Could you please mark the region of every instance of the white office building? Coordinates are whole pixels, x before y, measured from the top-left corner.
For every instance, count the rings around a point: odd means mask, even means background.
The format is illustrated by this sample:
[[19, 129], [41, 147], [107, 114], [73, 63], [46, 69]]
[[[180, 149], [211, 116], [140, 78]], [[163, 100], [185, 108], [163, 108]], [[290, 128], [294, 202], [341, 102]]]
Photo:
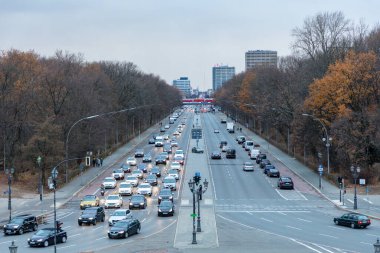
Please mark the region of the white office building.
[[191, 90], [190, 79], [189, 81], [188, 77], [180, 77], [180, 79], [174, 80], [173, 81], [173, 86], [174, 86], [179, 89], [182, 93], [184, 97], [190, 97], [192, 88]]

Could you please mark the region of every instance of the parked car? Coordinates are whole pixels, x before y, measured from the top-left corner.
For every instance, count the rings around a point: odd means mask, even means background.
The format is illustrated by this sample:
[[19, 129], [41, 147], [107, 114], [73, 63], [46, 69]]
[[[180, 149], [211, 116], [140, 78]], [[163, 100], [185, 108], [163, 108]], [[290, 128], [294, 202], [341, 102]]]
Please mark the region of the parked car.
[[158, 216], [166, 216], [164, 215], [170, 216], [168, 215], [173, 216], [174, 214], [175, 207], [172, 201], [168, 200], [162, 200], [158, 206]]
[[204, 150], [202, 148], [198, 147], [193, 147], [192, 149], [192, 153], [204, 153]]
[[102, 207], [88, 207], [82, 212], [78, 219], [78, 225], [81, 226], [83, 225], [81, 224], [89, 224], [96, 225], [98, 221], [99, 222], [104, 222], [105, 216], [104, 208]]
[[137, 234], [139, 233], [141, 229], [141, 225], [139, 221], [136, 219], [126, 219], [128, 220], [123, 220], [116, 222], [113, 226], [108, 232], [108, 236], [110, 239], [119, 238], [126, 238], [130, 236], [130, 235]]
[[133, 191], [133, 185], [131, 183], [123, 182], [119, 184], [119, 187], [118, 191], [119, 195], [123, 196], [126, 195], [132, 195]]
[[116, 180], [123, 180], [124, 178], [124, 171], [121, 169], [114, 169], [112, 175], [112, 177]]
[[144, 150], [142, 149], [136, 149], [135, 154], [135, 158], [143, 157], [144, 155]]
[[105, 178], [104, 179], [102, 185], [107, 189], [112, 188], [112, 189], [116, 188], [117, 183], [115, 179], [113, 178], [115, 177], [107, 177]]
[[121, 196], [114, 194], [108, 196], [105, 201], [105, 208], [119, 208], [123, 206], [123, 200]]
[[254, 164], [251, 162], [244, 162], [243, 167], [243, 171], [254, 171]]
[[30, 238], [28, 238], [28, 245], [31, 247], [36, 247], [40, 246], [47, 247], [50, 245], [54, 245], [54, 239], [56, 235], [56, 243], [65, 243], [67, 240], [67, 233], [61, 229], [58, 229], [56, 233], [54, 228], [44, 228], [39, 230]]
[[126, 164], [133, 166], [136, 166], [137, 165], [137, 161], [136, 158], [132, 157], [128, 157], [126, 161]]
[[117, 222], [121, 220], [129, 219], [133, 218], [132, 212], [128, 209], [117, 209], [119, 210], [115, 210], [110, 216], [108, 220], [109, 227], [110, 226], [112, 226]]
[[355, 213], [347, 213], [339, 217], [335, 217], [334, 219], [334, 223], [337, 225], [348, 226], [352, 228], [365, 228], [370, 225], [371, 225], [371, 220], [366, 216], [361, 214]]
[[268, 177], [280, 177], [280, 173], [278, 169], [274, 167], [272, 168], [271, 168], [266, 172], [268, 173], [266, 173]]
[[211, 154], [211, 159], [221, 159], [222, 157], [222, 156], [220, 152], [221, 151], [213, 151]]
[[133, 209], [135, 208], [142, 209], [140, 208], [145, 209], [147, 205], [147, 201], [144, 195], [142, 195], [136, 194], [131, 197], [129, 205], [129, 209]]
[[157, 177], [161, 177], [161, 169], [157, 166], [153, 167], [150, 172], [150, 173], [156, 175]]
[[92, 207], [99, 206], [100, 202], [99, 198], [95, 195], [86, 195], [81, 199], [80, 204], [80, 208], [81, 210], [85, 209], [89, 207]]
[[283, 189], [294, 189], [294, 184], [291, 178], [289, 177], [280, 177], [277, 184], [278, 188]]
[[23, 215], [18, 215], [13, 217], [7, 224], [3, 226], [4, 235], [17, 234], [21, 235], [25, 232], [32, 231], [36, 231], [38, 228], [38, 224], [35, 216], [30, 214], [25, 214]]
[[162, 188], [159, 193], [158, 196], [158, 204], [160, 204], [160, 202], [164, 200], [168, 200], [173, 201], [173, 194], [171, 190], [167, 188]]

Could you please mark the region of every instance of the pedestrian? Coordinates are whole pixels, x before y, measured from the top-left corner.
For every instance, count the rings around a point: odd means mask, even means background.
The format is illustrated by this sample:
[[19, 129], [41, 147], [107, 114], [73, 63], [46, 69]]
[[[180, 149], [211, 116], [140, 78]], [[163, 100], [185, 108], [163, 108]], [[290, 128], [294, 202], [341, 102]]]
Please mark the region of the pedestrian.
[[103, 158], [101, 156], [100, 161], [100, 166], [103, 166]]
[[100, 165], [100, 159], [98, 158], [97, 157], [96, 162], [97, 167], [101, 166]]
[[203, 194], [202, 189], [202, 185], [200, 185], [199, 188], [199, 200], [202, 200], [202, 192]]
[[92, 163], [93, 167], [97, 166], [96, 165], [96, 160], [97, 159], [93, 158]]

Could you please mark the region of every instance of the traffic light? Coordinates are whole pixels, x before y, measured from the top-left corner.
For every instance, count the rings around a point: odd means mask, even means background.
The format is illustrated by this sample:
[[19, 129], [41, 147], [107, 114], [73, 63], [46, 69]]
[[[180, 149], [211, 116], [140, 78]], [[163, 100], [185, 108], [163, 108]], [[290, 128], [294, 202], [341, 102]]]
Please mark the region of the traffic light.
[[193, 178], [196, 185], [198, 185], [201, 179], [201, 177], [200, 172], [196, 172], [194, 178]]
[[339, 175], [337, 179], [339, 184], [342, 184], [342, 177], [340, 176]]

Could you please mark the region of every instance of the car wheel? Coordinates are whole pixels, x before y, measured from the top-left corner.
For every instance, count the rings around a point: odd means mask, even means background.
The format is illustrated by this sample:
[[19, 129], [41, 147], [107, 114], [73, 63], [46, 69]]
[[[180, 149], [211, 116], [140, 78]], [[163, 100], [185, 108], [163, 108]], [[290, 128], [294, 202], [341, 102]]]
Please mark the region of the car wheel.
[[339, 225], [339, 221], [337, 220], [336, 219], [334, 223], [337, 225]]
[[64, 237], [62, 237], [61, 242], [64, 243], [68, 240], [67, 239], [64, 235]]
[[105, 218], [106, 217], [102, 216], [101, 222], [104, 222]]
[[355, 229], [353, 228], [355, 228], [355, 224], [353, 223], [351, 223], [351, 228]]
[[24, 229], [20, 228], [18, 233], [21, 235], [25, 232], [22, 230]]
[[95, 219], [93, 223], [94, 227], [95, 226], [97, 222], [96, 219]]
[[44, 247], [48, 247], [49, 245], [49, 244], [48, 240], [45, 240], [43, 244]]
[[33, 231], [36, 231], [38, 229], [38, 225], [36, 223], [33, 227]]
[[139, 227], [136, 232], [138, 235], [140, 233], [141, 227]]
[[77, 223], [79, 224], [77, 225], [82, 226], [82, 223], [80, 222]]
[[127, 231], [124, 235], [124, 238], [128, 238], [129, 236], [128, 232]]

